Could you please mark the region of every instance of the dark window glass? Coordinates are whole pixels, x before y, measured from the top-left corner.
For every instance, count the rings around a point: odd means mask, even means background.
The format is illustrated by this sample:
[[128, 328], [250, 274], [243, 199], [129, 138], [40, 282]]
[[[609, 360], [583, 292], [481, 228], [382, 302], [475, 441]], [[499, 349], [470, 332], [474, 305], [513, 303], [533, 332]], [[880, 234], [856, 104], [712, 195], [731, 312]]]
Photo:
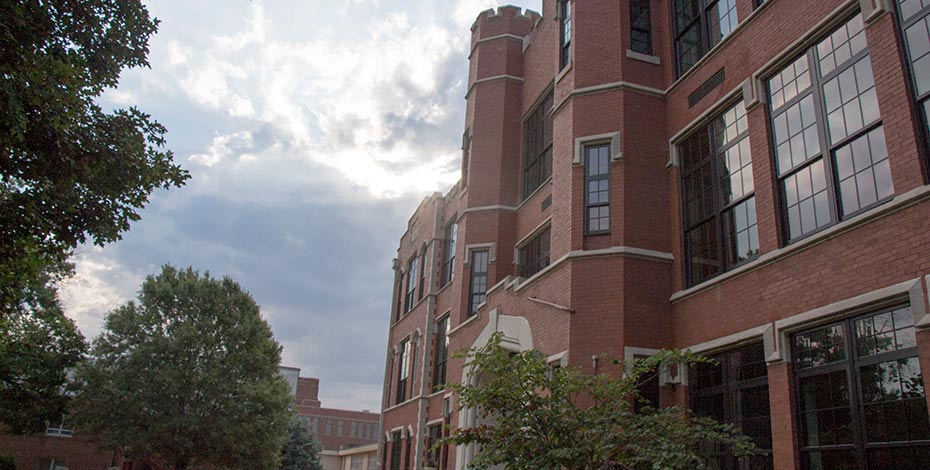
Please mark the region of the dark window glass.
[[926, 141], [930, 136], [930, 129], [927, 128], [927, 124], [930, 120], [930, 0], [898, 0], [899, 17], [899, 24], [902, 30], [907, 51], [907, 56], [914, 95], [917, 101], [917, 107], [924, 124], [923, 134]]
[[400, 354], [398, 360], [398, 380], [396, 390], [396, 403], [401, 403], [405, 401], [407, 397], [407, 393], [409, 372], [409, 364], [411, 349], [411, 344], [409, 339], [405, 339], [400, 346]]
[[651, 10], [650, 8], [651, 0], [630, 0], [631, 50], [639, 53], [652, 55], [651, 20]]
[[435, 347], [434, 367], [433, 378], [433, 389], [436, 390], [440, 389], [446, 381], [446, 377], [448, 357], [448, 348], [449, 342], [448, 335], [450, 328], [450, 317], [447, 316], [437, 322], [436, 326]]
[[418, 300], [421, 300], [424, 296], [427, 288], [426, 281], [427, 262], [426, 261], [427, 255], [427, 251], [428, 250], [424, 249], [421, 255], [421, 259], [419, 264], [420, 268], [419, 270], [420, 274], [419, 285]]
[[676, 69], [678, 76], [684, 74], [712, 48], [733, 31], [738, 24], [738, 20], [736, 8], [736, 0], [673, 0], [673, 11], [674, 43], [676, 63]]
[[395, 321], [399, 320], [405, 311], [404, 306], [404, 302], [405, 298], [404, 291], [405, 286], [404, 281], [404, 275], [402, 271], [401, 272], [397, 279], [396, 284], [396, 292], [395, 299], [396, 297], [395, 314]]
[[471, 251], [471, 276], [469, 306], [469, 315], [476, 314], [478, 308], [485, 300], [488, 287], [488, 273], [489, 251], [485, 250]]
[[453, 280], [454, 274], [454, 263], [456, 246], [457, 226], [456, 222], [450, 222], [444, 229], [443, 262], [441, 285], [444, 286]]
[[601, 234], [610, 232], [610, 144], [585, 147], [585, 176], [586, 198], [586, 230], [588, 234]]
[[404, 464], [404, 470], [410, 470], [411, 466], [412, 455], [411, 450], [411, 445], [412, 437], [408, 435], [405, 439]]
[[[637, 386], [637, 390], [639, 394], [639, 398], [634, 404], [634, 412], [642, 412], [646, 407], [654, 409], [658, 408], [660, 403], [659, 398], [659, 372], [657, 367], [640, 377]], [[636, 356], [635, 359], [640, 360], [646, 359], [646, 356]]]
[[399, 432], [392, 433], [391, 458], [391, 470], [401, 470], [401, 433]]
[[465, 131], [463, 135], [462, 148], [462, 178], [463, 184], [467, 185], [468, 179], [468, 174], [469, 164], [471, 145], [471, 129]]
[[768, 80], [776, 161], [783, 212], [783, 228], [786, 241], [792, 241], [831, 225], [837, 220], [875, 205], [893, 195], [888, 156], [879, 114], [870, 59], [860, 14], [857, 15]]
[[773, 465], [771, 453], [772, 441], [767, 372], [763, 345], [759, 343], [743, 347], [736, 350], [712, 356], [714, 363], [694, 365], [689, 373], [689, 396], [691, 409], [698, 416], [709, 417], [724, 423], [731, 423], [744, 434], [751, 438], [757, 447], [764, 450], [765, 454], [737, 460], [724, 449], [709, 445], [701, 445], [700, 452], [708, 461], [709, 468], [727, 469], [772, 469]]
[[552, 144], [553, 140], [552, 127], [552, 118], [553, 96], [551, 90], [529, 115], [524, 123], [524, 198], [528, 197], [551, 176], [552, 166]]
[[521, 247], [518, 250], [520, 276], [528, 278], [537, 273], [549, 265], [550, 261], [550, 230], [548, 227]]
[[414, 257], [408, 261], [407, 280], [405, 299], [405, 312], [409, 312], [413, 307], [415, 303], [415, 295], [418, 276], [418, 259], [415, 254]]
[[560, 68], [564, 68], [571, 62], [571, 39], [572, 33], [571, 4], [570, 0], [559, 0], [559, 15], [561, 19], [560, 25]]
[[437, 424], [428, 426], [426, 467], [438, 468], [440, 463], [440, 446], [437, 445], [442, 436], [442, 428], [441, 424]]
[[687, 138], [679, 146], [682, 170], [682, 201], [687, 284], [691, 286], [713, 277], [758, 255], [759, 246], [752, 173], [752, 159], [748, 134], [748, 126], [745, 107], [741, 101]]
[[869, 469], [901, 468], [906, 469], [930, 468], [930, 427], [923, 381], [919, 363], [911, 308], [905, 306], [891, 309], [824, 326], [795, 335], [792, 339], [798, 391], [799, 435], [803, 469], [862, 468], [858, 462], [864, 459]]

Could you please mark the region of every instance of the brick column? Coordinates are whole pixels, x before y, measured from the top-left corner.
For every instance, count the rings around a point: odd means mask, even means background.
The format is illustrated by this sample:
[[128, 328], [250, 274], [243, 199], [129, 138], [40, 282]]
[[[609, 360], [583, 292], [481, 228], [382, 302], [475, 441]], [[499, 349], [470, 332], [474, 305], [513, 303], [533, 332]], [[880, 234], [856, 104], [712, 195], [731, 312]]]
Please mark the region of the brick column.
[[792, 404], [794, 400], [793, 376], [789, 362], [769, 363], [768, 370], [769, 391], [774, 468], [778, 470], [795, 470], [799, 465], [799, 454], [796, 436], [797, 431]]

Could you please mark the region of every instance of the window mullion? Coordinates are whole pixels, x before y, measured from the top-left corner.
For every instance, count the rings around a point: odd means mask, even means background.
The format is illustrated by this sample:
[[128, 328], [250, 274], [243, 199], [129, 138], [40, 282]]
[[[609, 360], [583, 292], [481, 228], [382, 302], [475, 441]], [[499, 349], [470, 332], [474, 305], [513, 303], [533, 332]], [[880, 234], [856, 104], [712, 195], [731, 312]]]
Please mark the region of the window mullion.
[[859, 376], [858, 354], [855, 347], [856, 341], [855, 336], [854, 317], [843, 321], [842, 326], [844, 331], [845, 349], [847, 357], [846, 365], [847, 375], [847, 383], [852, 417], [853, 441], [857, 450], [857, 459], [860, 469], [867, 470], [864, 446], [866, 433], [864, 418], [865, 413]]
[[[829, 225], [835, 224], [840, 220], [835, 173], [835, 166], [833, 160], [833, 149], [830, 145], [827, 124], [827, 113], [825, 107], [822, 86], [827, 82], [820, 74], [820, 68], [816, 53], [816, 48], [811, 48], [807, 53], [810, 66], [811, 86], [811, 92], [813, 96], [821, 154], [823, 161], [825, 178], [827, 189], [828, 206], [830, 211], [831, 220]], [[809, 159], [806, 164], [812, 163], [815, 159]]]
[[[721, 152], [718, 148], [718, 144], [715, 140], [713, 123], [708, 128], [710, 139], [712, 191], [714, 200], [713, 217], [715, 217], [715, 225], [717, 230], [716, 237], [718, 270], [717, 274], [725, 272], [727, 263], [724, 254], [724, 241], [725, 237], [722, 207], [722, 192], [720, 186], [720, 176], [719, 172], [720, 164]], [[727, 132], [725, 128], [723, 132]]]

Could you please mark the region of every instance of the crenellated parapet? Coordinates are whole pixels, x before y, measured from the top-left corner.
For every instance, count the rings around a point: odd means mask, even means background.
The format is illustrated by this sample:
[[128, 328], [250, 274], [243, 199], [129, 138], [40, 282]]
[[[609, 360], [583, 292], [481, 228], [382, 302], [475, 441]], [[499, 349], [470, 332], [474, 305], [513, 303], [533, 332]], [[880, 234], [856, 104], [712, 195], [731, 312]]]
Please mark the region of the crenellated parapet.
[[519, 7], [511, 5], [506, 5], [493, 9], [489, 9], [480, 13], [471, 28], [472, 34], [472, 45], [483, 39], [503, 35], [514, 35], [522, 37], [529, 33], [541, 17], [540, 13], [530, 10], [525, 10]]

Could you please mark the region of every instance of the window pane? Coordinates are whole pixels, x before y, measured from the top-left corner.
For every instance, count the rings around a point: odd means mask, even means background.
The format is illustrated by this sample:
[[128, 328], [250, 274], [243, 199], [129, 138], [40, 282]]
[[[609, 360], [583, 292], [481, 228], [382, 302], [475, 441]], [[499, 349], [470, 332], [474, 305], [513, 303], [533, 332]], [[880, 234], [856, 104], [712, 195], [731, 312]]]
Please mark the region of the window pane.
[[756, 256], [759, 251], [756, 217], [755, 202], [753, 197], [727, 211], [724, 216], [724, 221], [727, 239], [726, 246], [728, 263], [736, 264]]
[[738, 23], [735, 0], [718, 0], [708, 13], [709, 31], [709, 43], [712, 47], [718, 43], [735, 29]]
[[865, 35], [861, 15], [857, 14], [845, 24], [818, 44], [816, 48], [818, 53], [822, 75], [827, 75], [838, 67], [845, 64], [852, 56], [866, 48]]
[[835, 154], [835, 158], [843, 213], [849, 214], [871, 205], [882, 199], [893, 196], [893, 186], [890, 175], [890, 167], [885, 143], [883, 127], [879, 127], [869, 133], [838, 149]]
[[836, 143], [861, 129], [879, 118], [877, 100], [874, 88], [874, 80], [869, 57], [864, 57], [852, 67], [845, 70], [824, 85], [824, 93], [831, 143]]
[[828, 199], [826, 195], [826, 182], [822, 159], [820, 159], [783, 180], [783, 188], [788, 215], [789, 238], [794, 239], [816, 230], [829, 224], [833, 221], [829, 215]]
[[774, 118], [774, 134], [779, 174], [782, 175], [820, 154], [819, 135], [814, 114], [814, 103], [812, 95], [808, 95], [799, 102], [786, 109], [779, 115]]

